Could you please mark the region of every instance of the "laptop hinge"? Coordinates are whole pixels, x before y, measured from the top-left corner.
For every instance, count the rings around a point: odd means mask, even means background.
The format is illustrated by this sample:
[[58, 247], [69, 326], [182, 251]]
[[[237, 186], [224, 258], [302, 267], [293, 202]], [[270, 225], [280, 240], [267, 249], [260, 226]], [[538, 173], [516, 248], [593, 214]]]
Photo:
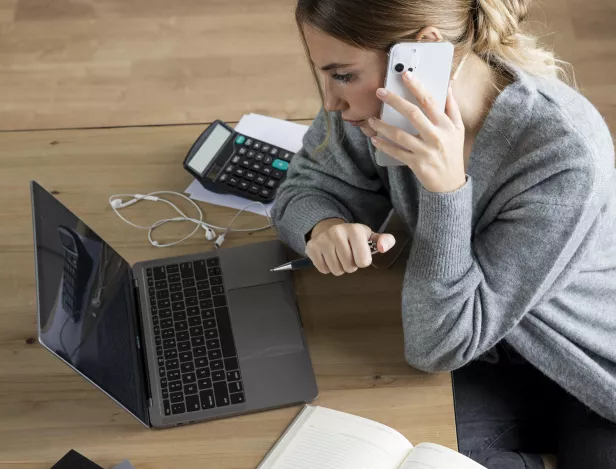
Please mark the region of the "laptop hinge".
[[143, 365], [143, 370], [146, 386], [146, 411], [149, 411], [153, 404], [152, 399], [150, 378], [147, 358], [145, 350], [145, 345], [142, 341], [142, 337], [144, 336], [144, 330], [142, 318], [142, 313], [140, 303], [139, 288], [137, 279], [131, 273], [133, 297], [138, 325], [138, 332], [136, 337], [136, 341], [141, 357]]

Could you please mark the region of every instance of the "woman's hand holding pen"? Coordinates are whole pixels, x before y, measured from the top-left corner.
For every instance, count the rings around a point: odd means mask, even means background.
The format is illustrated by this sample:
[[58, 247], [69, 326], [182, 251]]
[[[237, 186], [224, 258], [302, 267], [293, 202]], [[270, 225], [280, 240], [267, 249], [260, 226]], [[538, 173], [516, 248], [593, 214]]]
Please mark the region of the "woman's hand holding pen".
[[375, 233], [367, 226], [362, 224], [348, 223], [341, 219], [327, 219], [318, 223], [313, 229], [306, 248], [306, 254], [321, 273], [326, 274], [331, 273], [337, 276], [354, 272], [361, 268], [369, 267], [373, 261], [368, 241], [374, 241], [379, 252], [384, 253], [393, 247], [396, 239], [390, 234]]

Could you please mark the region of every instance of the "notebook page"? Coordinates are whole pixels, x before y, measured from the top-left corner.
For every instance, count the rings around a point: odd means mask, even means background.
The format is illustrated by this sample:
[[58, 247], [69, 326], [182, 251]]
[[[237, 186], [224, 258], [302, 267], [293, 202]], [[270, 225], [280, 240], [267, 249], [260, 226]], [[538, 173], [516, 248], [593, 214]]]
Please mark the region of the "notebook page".
[[453, 468], [458, 469], [486, 469], [485, 467], [457, 452], [441, 445], [430, 443], [421, 443], [414, 448], [399, 469], [449, 469]]
[[310, 416], [305, 419], [298, 430], [288, 433], [288, 440], [281, 443], [281, 450], [262, 465], [262, 469], [397, 469], [413, 446], [399, 433], [379, 423], [363, 418], [321, 407], [314, 407]]

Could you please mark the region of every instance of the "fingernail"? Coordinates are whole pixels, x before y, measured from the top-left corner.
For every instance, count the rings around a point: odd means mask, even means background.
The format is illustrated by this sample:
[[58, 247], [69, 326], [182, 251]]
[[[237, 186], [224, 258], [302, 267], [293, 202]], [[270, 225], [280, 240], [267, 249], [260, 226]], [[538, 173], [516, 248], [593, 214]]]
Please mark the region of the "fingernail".
[[388, 250], [392, 247], [389, 242], [385, 241], [383, 241], [382, 244], [383, 251], [387, 251]]
[[372, 117], [371, 116], [368, 120], [369, 125], [373, 125], [375, 123], [375, 119]]
[[372, 137], [371, 140], [373, 144], [373, 145], [377, 146], [378, 144], [378, 139], [376, 137]]
[[404, 72], [403, 77], [404, 78], [409, 81], [411, 81], [413, 77], [411, 73], [409, 71], [405, 71], [407, 72]]
[[387, 95], [387, 91], [383, 88], [378, 88], [376, 94], [380, 97], [385, 97]]

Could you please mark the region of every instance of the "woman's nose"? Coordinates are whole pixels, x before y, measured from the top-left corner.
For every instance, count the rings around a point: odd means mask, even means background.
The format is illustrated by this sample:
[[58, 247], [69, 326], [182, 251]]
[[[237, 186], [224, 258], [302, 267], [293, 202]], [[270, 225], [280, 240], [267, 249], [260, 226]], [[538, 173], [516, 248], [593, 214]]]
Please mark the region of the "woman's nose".
[[324, 90], [324, 107], [326, 111], [330, 112], [334, 112], [344, 110], [344, 101], [341, 97], [334, 93], [329, 90]]

